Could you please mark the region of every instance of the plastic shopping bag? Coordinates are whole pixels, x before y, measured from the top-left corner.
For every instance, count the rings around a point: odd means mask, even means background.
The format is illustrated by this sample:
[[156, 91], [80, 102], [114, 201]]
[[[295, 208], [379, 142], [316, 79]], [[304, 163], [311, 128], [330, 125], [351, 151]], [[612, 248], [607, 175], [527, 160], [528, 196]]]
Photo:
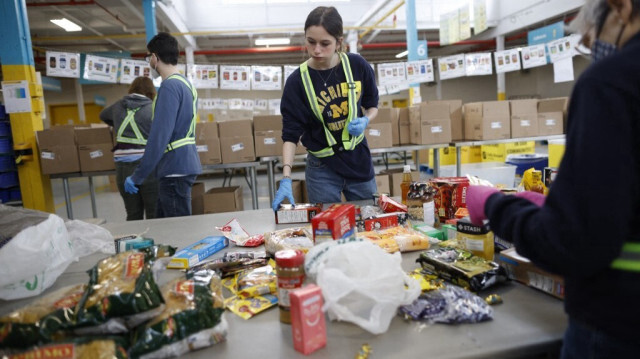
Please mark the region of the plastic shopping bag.
[[407, 275], [401, 267], [401, 257], [399, 253], [390, 254], [369, 241], [335, 241], [323, 243], [311, 249], [306, 256], [305, 267], [308, 275], [321, 287], [325, 303], [322, 310], [327, 311], [331, 320], [338, 320], [351, 322], [374, 334], [378, 334], [386, 332], [399, 306], [412, 303], [419, 295], [421, 290], [418, 282]]

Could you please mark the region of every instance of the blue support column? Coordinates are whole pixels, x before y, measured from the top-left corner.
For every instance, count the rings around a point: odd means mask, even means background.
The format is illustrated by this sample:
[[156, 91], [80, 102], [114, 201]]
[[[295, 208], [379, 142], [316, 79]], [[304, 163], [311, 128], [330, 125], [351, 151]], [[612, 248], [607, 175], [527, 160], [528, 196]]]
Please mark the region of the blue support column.
[[417, 42], [417, 28], [416, 21], [415, 0], [406, 0], [405, 6], [406, 8], [406, 33], [408, 56], [408, 61], [418, 61]]
[[0, 50], [1, 61], [3, 65], [27, 65], [34, 66], [33, 54], [32, 49], [28, 19], [24, 2], [19, 0], [7, 1], [0, 1], [0, 10], [3, 20], [0, 24], [0, 39], [2, 46]]
[[146, 40], [147, 44], [157, 33], [157, 29], [155, 13], [155, 0], [143, 0], [143, 7], [145, 20]]

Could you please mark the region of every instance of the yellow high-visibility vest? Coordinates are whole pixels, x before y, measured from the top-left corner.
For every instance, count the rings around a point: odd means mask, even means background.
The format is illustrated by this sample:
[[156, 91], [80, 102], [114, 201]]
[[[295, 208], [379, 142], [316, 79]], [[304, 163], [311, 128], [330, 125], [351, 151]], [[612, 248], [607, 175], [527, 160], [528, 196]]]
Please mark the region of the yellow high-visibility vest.
[[640, 242], [626, 242], [623, 246], [621, 255], [611, 263], [611, 268], [619, 270], [633, 272], [640, 272]]
[[[168, 152], [176, 149], [183, 146], [191, 144], [195, 145], [195, 131], [197, 115], [197, 92], [195, 88], [186, 80], [181, 76], [177, 74], [172, 74], [174, 75], [169, 76], [165, 81], [172, 79], [176, 79], [182, 81], [191, 91], [193, 99], [193, 114], [190, 127], [185, 137], [178, 140], [173, 141], [167, 145], [167, 147], [164, 152]], [[155, 108], [157, 96], [154, 99], [152, 109], [154, 115], [155, 112]]]
[[[122, 143], [126, 143], [142, 145], [146, 145], [147, 140], [142, 134], [139, 129], [135, 120], [135, 114], [141, 107], [133, 109], [127, 109], [127, 114], [117, 133], [116, 141]], [[134, 138], [124, 136], [123, 133], [127, 126], [130, 126], [136, 137]]]
[[[364, 138], [364, 133], [357, 136], [350, 136], [347, 128], [349, 124], [357, 115], [356, 86], [352, 73], [348, 57], [345, 53], [340, 52], [339, 55], [341, 59], [343, 69], [346, 77], [348, 93], [348, 107], [349, 113], [342, 132], [342, 144], [344, 145], [336, 150], [353, 150], [357, 144], [361, 143]], [[328, 157], [334, 155], [334, 148], [338, 143], [326, 126], [321, 113], [311, 79], [309, 73], [307, 61], [300, 65], [301, 76], [307, 98], [313, 113], [323, 126], [328, 147], [318, 151], [314, 151], [308, 150], [308, 152], [319, 158], [324, 157]]]

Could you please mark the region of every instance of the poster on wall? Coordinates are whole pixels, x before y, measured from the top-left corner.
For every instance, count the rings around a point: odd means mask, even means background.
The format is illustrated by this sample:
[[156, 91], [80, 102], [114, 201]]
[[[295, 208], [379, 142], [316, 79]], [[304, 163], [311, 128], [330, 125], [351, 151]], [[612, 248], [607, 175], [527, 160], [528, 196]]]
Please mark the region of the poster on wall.
[[46, 76], [59, 77], [80, 78], [80, 53], [74, 53], [60, 52], [46, 51]]
[[251, 66], [251, 90], [281, 90], [282, 88], [281, 77], [282, 79], [282, 67], [278, 66]]
[[225, 110], [229, 108], [228, 101], [227, 99], [213, 98], [212, 101], [212, 109], [218, 109]]
[[519, 51], [516, 49], [509, 49], [511, 50], [499, 51], [494, 53], [494, 59], [496, 66], [496, 72], [501, 73], [520, 70], [521, 66], [519, 59]]
[[465, 54], [465, 72], [467, 76], [491, 75], [493, 72], [493, 68], [491, 58], [491, 53], [475, 53], [473, 54]]
[[471, 32], [470, 15], [469, 4], [463, 6], [458, 10], [459, 16], [459, 36], [460, 40], [467, 39], [471, 37]]
[[554, 63], [560, 60], [571, 58], [574, 54], [574, 52], [570, 37], [567, 36], [556, 40], [551, 41], [546, 44], [547, 48], [550, 58], [551, 63]]
[[198, 108], [202, 110], [209, 110], [213, 109], [213, 99], [211, 98], [199, 98], [198, 101]]
[[430, 82], [434, 81], [433, 64], [433, 59], [426, 59], [428, 60], [413, 61], [405, 63], [406, 69], [406, 78], [407, 82], [412, 83], [421, 83]]
[[22, 113], [31, 112], [32, 107], [28, 81], [2, 81], [1, 85], [2, 89], [2, 94], [6, 113]]
[[87, 80], [92, 80], [113, 83], [117, 83], [118, 68], [120, 60], [119, 59], [90, 55], [86, 55], [85, 64], [83, 75], [83, 78]]
[[255, 99], [254, 102], [254, 110], [261, 110], [265, 111], [268, 110], [268, 100], [266, 99]]
[[239, 98], [230, 98], [232, 99], [228, 99], [228, 109], [231, 110], [238, 110], [242, 109], [242, 105], [243, 99]]
[[268, 101], [268, 108], [269, 112], [276, 115], [280, 115], [281, 114], [280, 110], [280, 106], [281, 100], [279, 99], [271, 99], [269, 100]]
[[545, 44], [538, 45], [523, 47], [521, 52], [522, 58], [522, 67], [525, 69], [547, 65], [546, 48]]
[[131, 84], [136, 77], [144, 76], [145, 77], [150, 77], [150, 65], [146, 61], [142, 60], [124, 59], [120, 59], [120, 65], [121, 73], [119, 82], [125, 84]]
[[440, 79], [449, 79], [454, 78], [461, 77], [465, 76], [465, 54], [460, 54], [462, 55], [457, 55], [439, 58], [438, 61], [439, 75]]
[[297, 65], [284, 65], [284, 75], [283, 82], [285, 85], [288, 78], [295, 70], [299, 68], [299, 66]]
[[221, 65], [220, 68], [221, 77], [220, 78], [220, 89], [251, 90], [251, 81], [249, 75], [251, 71], [251, 66], [243, 66]]
[[474, 0], [473, 3], [474, 23], [473, 28], [474, 26], [474, 34], [476, 35], [486, 30], [487, 28], [486, 0]]
[[403, 83], [406, 81], [405, 70], [405, 62], [399, 62], [397, 63], [382, 63], [377, 65], [378, 75], [378, 85], [389, 85]]
[[216, 63], [211, 65], [194, 65], [190, 66], [189, 75], [189, 79], [197, 89], [214, 89], [218, 88], [218, 66]]

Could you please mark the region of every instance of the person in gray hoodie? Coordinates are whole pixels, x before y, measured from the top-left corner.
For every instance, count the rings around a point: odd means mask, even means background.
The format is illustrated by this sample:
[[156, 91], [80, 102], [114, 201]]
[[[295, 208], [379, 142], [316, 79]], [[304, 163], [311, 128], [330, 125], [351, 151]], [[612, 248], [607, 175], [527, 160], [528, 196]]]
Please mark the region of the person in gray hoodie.
[[138, 193], [126, 193], [124, 185], [125, 179], [132, 174], [140, 162], [143, 155], [151, 127], [152, 117], [152, 102], [156, 95], [156, 91], [151, 79], [147, 77], [137, 77], [129, 87], [128, 94], [118, 101], [105, 109], [100, 114], [100, 119], [105, 123], [113, 127], [116, 137], [116, 143], [113, 150], [116, 170], [116, 180], [118, 189], [123, 199], [127, 215], [127, 221], [144, 219], [145, 214], [147, 219], [155, 218], [158, 194], [158, 182], [154, 175], [148, 176], [140, 186]]

